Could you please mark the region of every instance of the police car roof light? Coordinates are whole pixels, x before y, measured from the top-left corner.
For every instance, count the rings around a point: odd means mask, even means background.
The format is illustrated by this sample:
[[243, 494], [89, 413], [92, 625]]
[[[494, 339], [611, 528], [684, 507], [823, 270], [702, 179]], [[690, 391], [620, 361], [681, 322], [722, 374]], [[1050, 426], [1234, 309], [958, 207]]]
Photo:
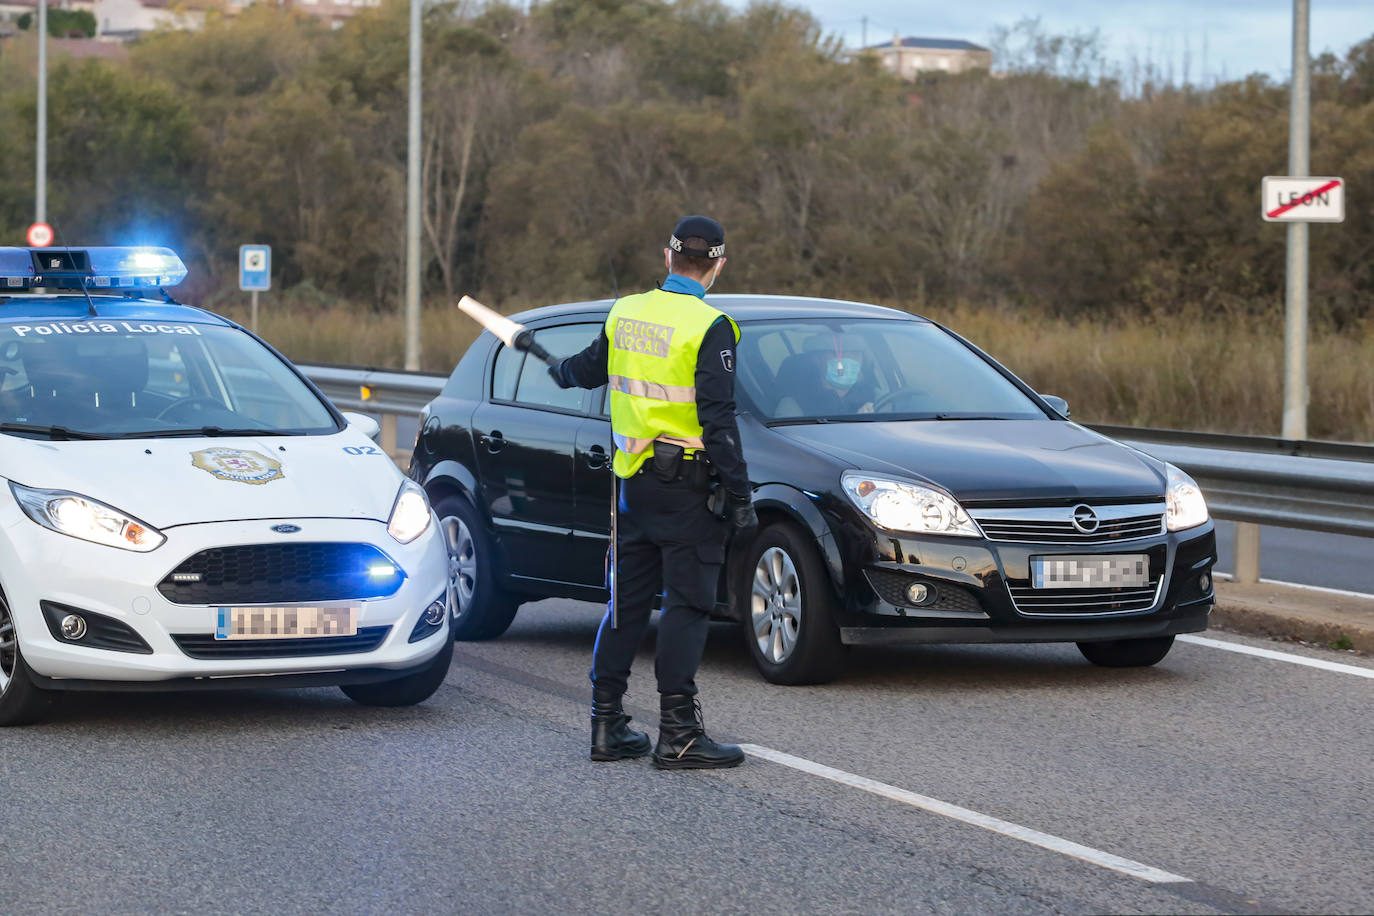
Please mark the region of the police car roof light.
[[41, 287], [65, 289], [115, 289], [156, 288], [175, 286], [189, 273], [178, 255], [170, 249], [162, 247], [33, 248], [0, 247], [0, 291]]

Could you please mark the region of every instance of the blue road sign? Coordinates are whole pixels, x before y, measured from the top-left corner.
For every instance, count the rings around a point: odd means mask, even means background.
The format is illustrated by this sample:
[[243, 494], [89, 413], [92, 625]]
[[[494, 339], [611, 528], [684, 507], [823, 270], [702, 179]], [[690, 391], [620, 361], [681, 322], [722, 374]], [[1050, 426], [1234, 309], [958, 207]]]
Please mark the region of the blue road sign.
[[271, 248], [267, 245], [246, 245], [240, 245], [239, 256], [239, 284], [242, 291], [266, 291], [271, 289]]

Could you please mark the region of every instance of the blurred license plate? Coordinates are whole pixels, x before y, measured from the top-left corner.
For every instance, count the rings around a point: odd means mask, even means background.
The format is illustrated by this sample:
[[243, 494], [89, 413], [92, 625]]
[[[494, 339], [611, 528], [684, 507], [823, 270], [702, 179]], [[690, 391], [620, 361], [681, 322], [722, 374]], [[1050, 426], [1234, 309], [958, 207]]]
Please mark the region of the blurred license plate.
[[306, 638], [357, 635], [358, 606], [336, 606], [222, 607], [218, 608], [218, 622], [215, 639], [257, 639]]
[[1033, 588], [1093, 588], [1144, 587], [1150, 584], [1148, 555], [1061, 555], [1030, 558]]

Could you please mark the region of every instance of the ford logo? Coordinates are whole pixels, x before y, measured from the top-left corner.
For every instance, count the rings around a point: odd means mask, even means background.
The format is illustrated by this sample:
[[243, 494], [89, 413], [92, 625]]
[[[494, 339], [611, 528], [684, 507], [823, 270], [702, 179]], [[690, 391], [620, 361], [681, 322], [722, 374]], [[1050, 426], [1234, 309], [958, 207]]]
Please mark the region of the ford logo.
[[278, 525], [272, 526], [271, 530], [284, 534], [296, 533], [302, 531], [299, 526], [291, 524], [282, 524]]

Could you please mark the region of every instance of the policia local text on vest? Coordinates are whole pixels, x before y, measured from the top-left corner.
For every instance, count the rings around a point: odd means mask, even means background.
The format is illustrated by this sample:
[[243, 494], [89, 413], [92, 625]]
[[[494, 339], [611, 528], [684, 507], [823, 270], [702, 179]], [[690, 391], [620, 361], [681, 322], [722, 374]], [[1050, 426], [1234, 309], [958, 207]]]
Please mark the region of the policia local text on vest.
[[[745, 538], [758, 526], [734, 410], [734, 369], [739, 330], [734, 321], [705, 302], [703, 296], [724, 267], [724, 230], [715, 220], [690, 215], [679, 222], [664, 253], [668, 276], [661, 288], [616, 300], [601, 333], [587, 348], [549, 371], [561, 387], [608, 387], [615, 452], [612, 471], [620, 479], [612, 604], [598, 629], [591, 672], [593, 695], [591, 760], [615, 760], [642, 756], [651, 750], [647, 734], [630, 729], [622, 704], [633, 660], [647, 630], [654, 597], [665, 593], [658, 631], [655, 670], [661, 702], [661, 724], [652, 762], [662, 769], [738, 766], [744, 755], [738, 746], [715, 743], [704, 733], [694, 678], [701, 659], [730, 527]], [[727, 494], [720, 515], [707, 508], [707, 495], [715, 483]]]

